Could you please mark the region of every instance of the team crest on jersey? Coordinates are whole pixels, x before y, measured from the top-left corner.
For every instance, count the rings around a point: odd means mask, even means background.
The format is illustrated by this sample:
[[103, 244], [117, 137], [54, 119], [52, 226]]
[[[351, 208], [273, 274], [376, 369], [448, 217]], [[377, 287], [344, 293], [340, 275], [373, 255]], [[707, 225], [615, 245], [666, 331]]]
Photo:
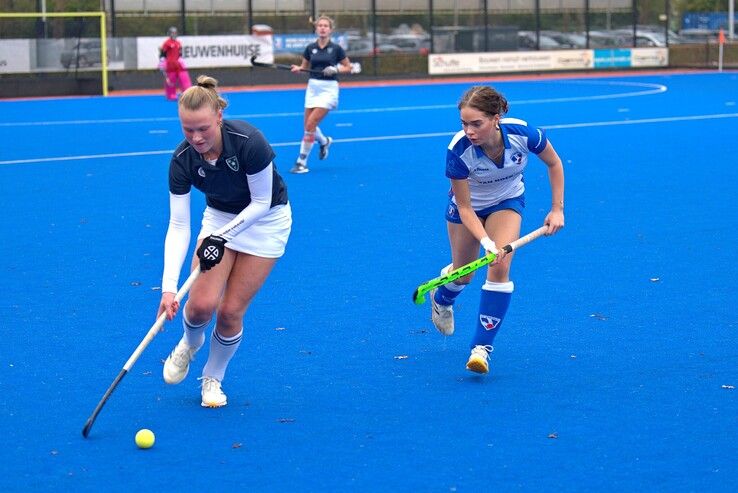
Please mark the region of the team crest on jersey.
[[229, 168], [236, 172], [239, 170], [239, 164], [238, 160], [236, 156], [232, 156], [234, 157], [225, 158], [227, 159], [225, 161]]
[[511, 161], [517, 165], [521, 164], [522, 162], [523, 156], [521, 152], [516, 152], [510, 157]]
[[494, 317], [486, 315], [480, 314], [479, 318], [483, 328], [488, 331], [495, 329], [500, 324], [501, 319]]
[[205, 170], [201, 167], [199, 167], [197, 172], [199, 176], [201, 176], [203, 178], [207, 177], [206, 176]]

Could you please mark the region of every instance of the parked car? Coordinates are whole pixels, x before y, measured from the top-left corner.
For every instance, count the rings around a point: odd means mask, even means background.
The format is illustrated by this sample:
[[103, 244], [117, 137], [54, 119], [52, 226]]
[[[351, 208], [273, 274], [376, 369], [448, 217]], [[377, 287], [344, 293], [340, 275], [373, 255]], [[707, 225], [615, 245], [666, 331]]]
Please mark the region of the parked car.
[[551, 31], [542, 31], [543, 34], [553, 39], [563, 48], [581, 49], [586, 47], [586, 35], [579, 33]]
[[[536, 34], [534, 31], [518, 31], [518, 49], [529, 51], [538, 49]], [[563, 48], [556, 40], [542, 33], [541, 33], [538, 39], [540, 46], [540, 50], [555, 50]]]
[[384, 41], [385, 37], [377, 35], [377, 46], [373, 48], [373, 40], [370, 38], [358, 37], [349, 37], [347, 40], [347, 46], [346, 53], [349, 58], [357, 57], [374, 56], [375, 54], [388, 53], [395, 53], [403, 51], [399, 47], [391, 43]]
[[715, 43], [718, 39], [718, 32], [710, 29], [689, 28], [679, 31], [679, 36], [683, 43], [699, 43], [703, 44], [708, 43]]
[[[638, 29], [635, 33], [635, 47], [663, 47], [667, 46], [667, 40], [664, 31], [655, 31]], [[623, 29], [614, 31], [623, 37], [627, 46], [633, 46], [633, 31], [629, 29]], [[668, 41], [669, 44], [681, 44], [682, 42], [681, 38], [675, 33], [670, 33]]]
[[589, 31], [590, 48], [597, 49], [612, 49], [625, 47], [630, 45], [631, 41], [626, 40], [625, 36], [621, 33], [613, 31]]
[[427, 36], [422, 36], [410, 34], [402, 34], [398, 35], [391, 35], [386, 38], [386, 42], [397, 47], [399, 51], [403, 52], [416, 53], [427, 55], [430, 50], [430, 38]]
[[61, 64], [66, 68], [75, 67], [88, 67], [101, 64], [101, 46], [99, 38], [89, 40], [79, 40], [74, 46], [62, 51], [60, 57]]

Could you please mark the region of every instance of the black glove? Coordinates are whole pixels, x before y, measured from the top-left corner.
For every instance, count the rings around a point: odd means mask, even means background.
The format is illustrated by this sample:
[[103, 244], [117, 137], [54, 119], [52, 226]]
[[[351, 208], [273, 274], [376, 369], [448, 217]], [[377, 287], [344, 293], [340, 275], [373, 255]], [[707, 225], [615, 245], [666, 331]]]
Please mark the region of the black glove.
[[200, 267], [202, 272], [209, 270], [220, 262], [224, 256], [226, 240], [222, 237], [214, 235], [210, 235], [202, 241], [202, 242], [196, 253], [200, 261]]

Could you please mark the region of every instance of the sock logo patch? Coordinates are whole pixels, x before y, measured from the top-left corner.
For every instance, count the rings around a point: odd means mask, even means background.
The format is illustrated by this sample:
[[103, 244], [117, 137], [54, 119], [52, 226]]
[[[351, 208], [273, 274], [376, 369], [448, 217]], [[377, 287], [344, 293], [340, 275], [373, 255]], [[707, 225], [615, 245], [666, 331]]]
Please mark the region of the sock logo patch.
[[496, 329], [500, 322], [501, 322], [501, 318], [493, 317], [488, 315], [480, 314], [479, 319], [481, 324], [484, 329], [488, 331]]

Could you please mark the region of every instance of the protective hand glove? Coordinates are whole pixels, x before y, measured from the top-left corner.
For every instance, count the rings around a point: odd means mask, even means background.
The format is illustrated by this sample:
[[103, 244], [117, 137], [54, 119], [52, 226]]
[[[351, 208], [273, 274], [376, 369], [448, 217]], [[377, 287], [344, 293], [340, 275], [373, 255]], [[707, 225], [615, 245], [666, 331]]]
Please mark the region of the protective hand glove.
[[339, 71], [337, 66], [326, 66], [328, 67], [324, 68], [322, 72], [324, 76], [331, 76], [336, 75]]
[[485, 251], [490, 252], [498, 256], [499, 252], [499, 251], [496, 246], [494, 241], [489, 238], [490, 237], [484, 237], [480, 242]]
[[200, 262], [201, 271], [205, 272], [219, 263], [224, 256], [226, 240], [222, 237], [214, 235], [211, 235], [204, 239], [196, 252]]
[[158, 65], [158, 69], [163, 72], [166, 72], [166, 66], [167, 66], [166, 62], [166, 58], [160, 58]]
[[353, 74], [360, 74], [362, 70], [361, 64], [358, 62], [353, 62], [351, 63], [350, 64], [351, 68], [350, 73]]
[[183, 58], [180, 57], [178, 60], [179, 65], [181, 70], [186, 70], [187, 68], [187, 67]]

